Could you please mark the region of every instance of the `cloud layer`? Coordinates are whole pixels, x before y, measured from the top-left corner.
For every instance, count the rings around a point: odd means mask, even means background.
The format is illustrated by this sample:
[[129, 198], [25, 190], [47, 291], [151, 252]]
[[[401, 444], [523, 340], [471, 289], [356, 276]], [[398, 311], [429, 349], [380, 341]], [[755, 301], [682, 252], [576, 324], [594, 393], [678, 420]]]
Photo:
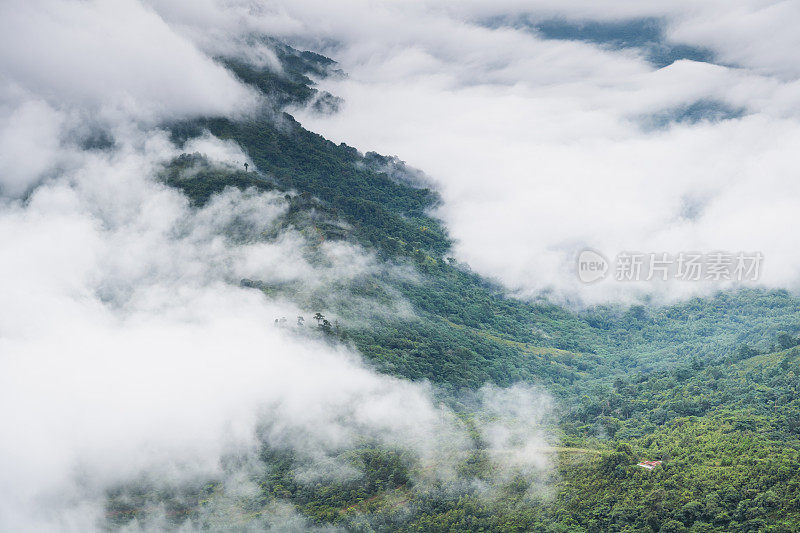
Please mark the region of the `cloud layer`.
[[[260, 291], [239, 286], [242, 277], [319, 289], [375, 272], [375, 258], [352, 244], [328, 242], [314, 247], [316, 261], [309, 258], [310, 243], [296, 230], [277, 231], [277, 222], [288, 208], [284, 195], [228, 190], [199, 209], [157, 179], [163, 165], [184, 152], [199, 152], [221, 168], [248, 160], [237, 145], [205, 135], [179, 148], [159, 126], [165, 121], [202, 116], [240, 116], [258, 106], [258, 99], [210, 57], [219, 53], [236, 53], [274, 69], [268, 49], [250, 48], [236, 21], [250, 10], [232, 6], [218, 20], [216, 4], [148, 6], [137, 2], [71, 1], [5, 2], [0, 9], [0, 245], [0, 423], [5, 431], [0, 443], [0, 530], [93, 530], [101, 526], [108, 489], [147, 477], [157, 488], [222, 478], [228, 499], [254, 491], [250, 470], [262, 443], [286, 447], [307, 458], [313, 474], [335, 466], [335, 454], [365, 438], [412, 453], [437, 476], [454, 476], [453, 465], [475, 446], [467, 431], [450, 410], [440, 406], [431, 387], [375, 373], [349, 349], [295, 329], [274, 327], [274, 318], [312, 313], [287, 297], [269, 299]], [[513, 397], [536, 410], [513, 410], [491, 427], [498, 434], [518, 432], [540, 446], [508, 467], [531, 474], [550, 467], [543, 449], [551, 442], [541, 423], [550, 406], [541, 393], [517, 388]], [[266, 518], [301, 529], [307, 524], [279, 501]], [[477, 405], [496, 410], [495, 396], [507, 403], [506, 392], [486, 389]], [[243, 468], [226, 469], [221, 459], [233, 453], [245, 458]], [[516, 457], [515, 445], [500, 439], [498, 444]], [[219, 517], [230, 511], [225, 501], [217, 501]], [[160, 528], [158, 517], [140, 527]]]
[[[790, 154], [800, 135], [794, 24], [800, 17], [789, 2], [663, 3], [575, 2], [370, 3], [353, 1], [331, 7], [315, 2], [283, 3], [274, 11], [294, 21], [285, 25], [287, 35], [319, 46], [340, 61], [349, 78], [324, 82], [325, 88], [347, 101], [340, 114], [329, 116], [299, 112], [300, 120], [309, 128], [361, 148], [395, 155], [424, 170], [442, 189], [445, 201], [440, 213], [458, 242], [457, 254], [482, 273], [495, 276], [520, 293], [532, 296], [549, 290], [562, 297], [592, 302], [656, 292], [671, 298], [718, 288], [719, 284], [673, 283], [667, 285], [602, 283], [587, 287], [577, 281], [574, 262], [579, 251], [590, 246], [612, 257], [620, 252], [761, 251], [765, 257], [762, 281], [771, 286], [796, 288], [800, 255], [785, 234], [800, 207], [797, 160]], [[648, 50], [585, 38], [579, 28], [588, 22], [623, 24], [633, 34], [657, 23], [661, 33], [660, 47], [688, 46], [711, 51], [712, 63], [681, 60], [659, 69], [648, 61]], [[539, 21], [564, 20], [574, 33], [550, 40], [535, 26]]]
[[[800, 139], [797, 61], [797, 7], [789, 2], [518, 2], [418, 2], [318, 1], [229, 2], [13, 0], [0, 5], [0, 250], [0, 423], [12, 437], [0, 440], [0, 525], [4, 529], [91, 529], [102, 516], [104, 489], [152, 471], [165, 483], [220, 473], [220, 455], [242, 448], [253, 457], [255, 427], [268, 421], [266, 439], [329, 466], [333, 452], [366, 436], [412, 451], [447, 476], [453, 461], [471, 451], [469, 435], [451, 412], [441, 407], [430, 387], [375, 374], [348, 349], [272, 326], [275, 317], [307, 313], [295, 303], [238, 286], [240, 278], [314, 285], [369, 273], [376, 267], [372, 256], [348, 244], [324, 244], [325, 267], [308, 259], [303, 236], [290, 230], [264, 240], [287, 206], [281, 195], [228, 191], [198, 210], [155, 178], [162, 165], [185, 150], [201, 152], [220, 166], [248, 160], [236, 145], [206, 136], [179, 150], [158, 127], [163, 121], [209, 115], [242, 116], [258, 106], [258, 98], [211, 58], [232, 54], [279, 71], [274, 55], [250, 36], [271, 34], [313, 47], [338, 59], [350, 77], [325, 81], [325, 88], [347, 100], [342, 112], [328, 117], [298, 109], [303, 124], [335, 140], [398, 156], [426, 172], [444, 194], [441, 214], [457, 240], [456, 255], [524, 295], [550, 294], [583, 302], [626, 299], [654, 289], [669, 297], [712, 288], [704, 284], [664, 286], [579, 285], [573, 259], [586, 246], [605, 252], [761, 251], [766, 257], [765, 284], [796, 288], [800, 255], [790, 236], [800, 205], [799, 166], [792, 154]], [[501, 479], [548, 469], [547, 396], [518, 387], [477, 392], [476, 419]], [[580, 24], [659, 24], [660, 45], [708, 49], [712, 62], [680, 60], [658, 69], [643, 49], [581, 36]], [[564, 20], [574, 33], [548, 39], [538, 23]], [[238, 469], [226, 480], [247, 492]], [[289, 508], [273, 513], [295, 521]]]
[[[264, 241], [288, 206], [281, 194], [230, 190], [214, 198], [201, 209], [192, 208], [185, 197], [153, 179], [160, 164], [181, 153], [158, 131], [119, 139], [116, 150], [75, 153], [72, 168], [36, 188], [25, 202], [5, 199], [0, 217], [0, 243], [8, 258], [0, 268], [0, 422], [12, 438], [0, 440], [0, 468], [5, 472], [0, 486], [0, 527], [11, 530], [42, 529], [91, 530], [103, 519], [105, 490], [148, 474], [157, 487], [179, 485], [198, 479], [225, 477], [229, 493], [247, 488], [247, 472], [221, 470], [220, 458], [235, 451], [255, 460], [258, 450], [255, 427], [269, 423], [261, 439], [308, 459], [312, 475], [325, 476], [336, 454], [364, 439], [407, 450], [448, 477], [473, 444], [453, 413], [438, 404], [430, 387], [378, 374], [364, 366], [355, 353], [304, 333], [274, 326], [275, 317], [311, 314], [287, 299], [267, 299], [262, 292], [238, 286], [244, 276], [270, 282], [294, 282], [308, 286], [332, 284], [369, 273], [376, 265], [367, 253], [344, 243], [323, 244], [316, 252], [326, 260], [310, 262], [302, 251], [310, 246], [298, 232], [290, 230]], [[511, 415], [510, 421], [537, 439], [537, 453], [523, 463], [536, 471], [550, 464], [541, 448], [549, 443], [540, 421], [549, 408], [542, 404], [533, 417]], [[206, 136], [183, 148], [223, 155], [219, 165], [244, 156], [231, 146]], [[539, 392], [522, 398], [535, 406]]]

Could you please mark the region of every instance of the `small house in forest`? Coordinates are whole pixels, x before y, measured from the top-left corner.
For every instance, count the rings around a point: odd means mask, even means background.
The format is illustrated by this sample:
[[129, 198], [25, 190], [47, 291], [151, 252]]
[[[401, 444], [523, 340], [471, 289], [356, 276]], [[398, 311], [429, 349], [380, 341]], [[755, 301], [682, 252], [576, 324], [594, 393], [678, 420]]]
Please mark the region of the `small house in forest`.
[[658, 466], [662, 465], [662, 461], [658, 460], [660, 461], [643, 461], [637, 464], [637, 466], [644, 468], [648, 470], [651, 470]]

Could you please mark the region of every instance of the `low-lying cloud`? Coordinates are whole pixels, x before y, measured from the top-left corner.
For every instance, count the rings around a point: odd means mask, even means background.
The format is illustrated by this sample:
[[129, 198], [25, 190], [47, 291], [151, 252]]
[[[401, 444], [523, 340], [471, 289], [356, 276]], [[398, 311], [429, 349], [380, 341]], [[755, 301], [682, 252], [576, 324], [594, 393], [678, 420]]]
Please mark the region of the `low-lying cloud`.
[[255, 93], [237, 81], [233, 75], [168, 26], [158, 14], [134, 0], [115, 2], [73, 2], [54, 0], [30, 2], [11, 0], [0, 5], [0, 177], [0, 195], [22, 196], [33, 186], [71, 165], [75, 151], [99, 131], [128, 127], [136, 123], [153, 126], [163, 121], [201, 115], [240, 115], [253, 109], [259, 103]]
[[[310, 314], [286, 298], [267, 299], [262, 292], [239, 286], [238, 280], [248, 276], [268, 282], [294, 281], [306, 285], [332, 283], [368, 273], [374, 264], [366, 253], [344, 243], [321, 246], [327, 261], [310, 263], [301, 252], [308, 245], [300, 234], [289, 229], [270, 239], [263, 239], [288, 207], [282, 194], [228, 189], [200, 208], [193, 208], [182, 194], [154, 180], [160, 165], [181, 152], [158, 132], [119, 141], [116, 150], [83, 152], [73, 169], [36, 188], [25, 201], [5, 200], [0, 218], [0, 242], [7, 258], [0, 269], [0, 371], [0, 419], [10, 438], [3, 439], [0, 509], [3, 529], [91, 530], [105, 518], [104, 498], [109, 488], [146, 477], [157, 487], [179, 486], [205, 479], [225, 479], [228, 498], [249, 486], [242, 469], [224, 470], [220, 459], [234, 452], [254, 459], [261, 444], [288, 449], [309, 462], [309, 475], [329, 476], [338, 469], [335, 455], [365, 439], [409, 451], [449, 479], [458, 461], [475, 446], [450, 409], [440, 406], [431, 387], [378, 374], [365, 366], [354, 352], [298, 330], [274, 327], [275, 317]], [[189, 147], [224, 155], [221, 163], [237, 156], [230, 146], [207, 136]], [[536, 471], [549, 465], [542, 450], [533, 465]], [[539, 427], [540, 418], [519, 419], [514, 422]]]
[[[199, 209], [156, 178], [165, 164], [183, 152], [200, 152], [218, 166], [252, 164], [236, 145], [206, 135], [178, 148], [158, 126], [166, 121], [203, 116], [241, 117], [259, 106], [259, 98], [211, 57], [232, 55], [280, 71], [261, 34], [288, 38], [333, 56], [350, 76], [324, 81], [324, 88], [347, 101], [338, 115], [296, 111], [305, 126], [362, 149], [395, 154], [437, 182], [445, 200], [439, 211], [457, 241], [456, 255], [524, 296], [549, 293], [573, 300], [629, 299], [653, 288], [612, 284], [580, 285], [574, 270], [575, 255], [586, 246], [603, 252], [760, 251], [765, 255], [764, 284], [796, 288], [800, 254], [788, 235], [800, 206], [799, 163], [790, 155], [799, 142], [796, 8], [788, 2], [639, 3], [577, 2], [302, 2], [125, 2], [8, 1], [0, 9], [0, 284], [0, 420], [8, 436], [0, 441], [0, 525], [4, 530], [93, 529], [103, 518], [109, 488], [144, 479], [156, 487], [220, 478], [227, 489], [204, 519], [217, 524], [232, 511], [226, 500], [252, 497], [256, 450], [263, 445], [289, 448], [307, 462], [307, 476], [348, 474], [336, 453], [365, 439], [411, 451], [427, 468], [425, 477], [463, 483], [491, 495], [493, 486], [521, 474], [535, 477], [549, 468], [548, 397], [525, 387], [478, 392], [473, 404], [477, 435], [494, 467], [492, 479], [462, 479], [454, 466], [475, 448], [475, 431], [439, 401], [432, 387], [377, 374], [349, 349], [295, 328], [275, 328], [273, 319], [311, 313], [288, 294], [273, 298], [238, 284], [242, 278], [320, 288], [375, 271], [373, 256], [344, 242], [316, 245], [312, 261], [302, 232], [274, 228], [288, 206], [282, 194], [227, 190]], [[710, 51], [712, 62], [681, 60], [657, 69], [647, 51], [580, 37], [548, 38], [535, 23], [554, 19], [586, 21], [658, 20], [665, 40]], [[301, 529], [309, 526], [287, 503], [277, 501], [264, 520]], [[659, 289], [667, 298], [709, 289], [708, 284], [668, 285]], [[158, 529], [159, 514], [135, 527]], [[224, 457], [242, 457], [242, 465], [229, 469]]]
[[[534, 296], [548, 291], [553, 297], [588, 302], [632, 298], [653, 293], [672, 298], [709, 291], [725, 285], [704, 283], [632, 284], [606, 283], [584, 286], [574, 274], [578, 252], [589, 247], [610, 256], [626, 251], [678, 254], [684, 251], [763, 252], [765, 262], [760, 282], [773, 287], [797, 288], [800, 255], [785, 234], [800, 206], [796, 159], [791, 156], [799, 135], [796, 62], [793, 56], [797, 10], [787, 2], [661, 3], [557, 2], [380, 3], [367, 5], [356, 1], [327, 7], [319, 2], [276, 3], [273, 15], [292, 18], [284, 34], [334, 55], [349, 77], [323, 81], [324, 88], [346, 100], [340, 114], [297, 113], [306, 127], [357, 147], [395, 155], [424, 171], [437, 183], [445, 198], [440, 212], [457, 241], [456, 254], [482, 273], [497, 277], [521, 295]], [[679, 45], [709, 52], [711, 63], [681, 59], [661, 68], [651, 62], [653, 41], [640, 48], [581, 34], [581, 23], [624, 24], [634, 43], [639, 29], [661, 37], [664, 51]], [[550, 38], [535, 26], [556, 19], [573, 32]]]
[[0, 68], [4, 74], [4, 85], [27, 92], [60, 108], [77, 105], [84, 109], [139, 118], [161, 118], [171, 115], [177, 117], [200, 113], [227, 114], [247, 109], [254, 96], [227, 71], [198, 49], [194, 43], [178, 34], [156, 13], [136, 0], [80, 2], [49, 0], [30, 2], [12, 0], [0, 6]]
[[[366, 440], [411, 454], [426, 468], [419, 484], [441, 480], [462, 484], [455, 465], [476, 449], [474, 439], [458, 416], [440, 402], [431, 386], [382, 375], [369, 368], [354, 351], [306, 328], [275, 327], [275, 319], [313, 313], [288, 291], [272, 297], [239, 283], [243, 278], [322, 291], [383, 269], [372, 255], [348, 242], [311, 243], [300, 231], [278, 225], [289, 206], [284, 194], [228, 189], [199, 208], [158, 178], [165, 165], [184, 152], [202, 154], [210, 164], [231, 168], [252, 163], [236, 144], [205, 135], [178, 147], [159, 126], [167, 121], [204, 116], [238, 117], [258, 107], [258, 98], [210, 57], [237, 54], [277, 70], [269, 51], [252, 44], [227, 18], [200, 34], [190, 20], [170, 20], [168, 5], [150, 6], [137, 2], [41, 2], [6, 2], [0, 10], [0, 234], [0, 419], [5, 435], [0, 441], [0, 530], [89, 530], [109, 526], [109, 497], [134, 498], [124, 487], [172, 488], [177, 492], [214, 480], [222, 490], [186, 528], [214, 528], [249, 519], [253, 528], [307, 529], [311, 525], [286, 502], [273, 501], [255, 521], [241, 513], [239, 503], [258, 496], [259, 452], [264, 445], [288, 449], [306, 463], [306, 477], [344, 475], [351, 466], [337, 459], [342, 450]], [[513, 409], [498, 421], [493, 413], [492, 430], [523, 434], [537, 444], [535, 454], [512, 466], [534, 477], [551, 467], [546, 448], [554, 443], [542, 426], [549, 406], [539, 391], [526, 391], [517, 399], [535, 407], [535, 414]], [[151, 513], [128, 524], [129, 529], [159, 530], [166, 526], [166, 503], [155, 499]], [[172, 4], [174, 12], [203, 24], [216, 5], [198, 3], [191, 8]], [[491, 390], [476, 405], [495, 413]], [[492, 478], [482, 480], [487, 495], [492, 489]], [[250, 12], [232, 5], [232, 16]], [[504, 457], [492, 456], [503, 473]], [[497, 444], [512, 450], [518, 441]]]

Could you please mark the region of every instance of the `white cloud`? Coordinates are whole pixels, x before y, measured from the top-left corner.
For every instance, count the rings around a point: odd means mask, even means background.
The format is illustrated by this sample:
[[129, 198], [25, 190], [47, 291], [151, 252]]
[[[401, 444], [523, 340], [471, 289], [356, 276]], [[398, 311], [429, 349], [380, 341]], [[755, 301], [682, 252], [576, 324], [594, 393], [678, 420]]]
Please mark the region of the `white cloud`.
[[53, 160], [59, 152], [59, 135], [63, 120], [62, 116], [43, 102], [34, 100], [25, 102], [4, 114], [5, 119], [0, 127], [0, 194], [17, 196], [25, 192], [29, 185], [37, 181], [48, 169]]
[[[0, 424], [9, 438], [0, 439], [0, 528], [10, 530], [93, 529], [103, 517], [103, 500], [107, 487], [149, 475], [170, 486], [198, 478], [224, 476], [230, 493], [251, 491], [244, 472], [221, 472], [220, 456], [241, 449], [253, 459], [255, 423], [271, 420], [270, 443], [288, 446], [322, 464], [333, 460], [328, 456], [365, 435], [418, 454], [439, 475], [451, 475], [451, 462], [472, 445], [450, 412], [438, 406], [430, 387], [376, 374], [347, 349], [273, 326], [275, 317], [310, 313], [285, 299], [269, 300], [258, 291], [237, 286], [245, 276], [268, 282], [294, 282], [308, 289], [361, 276], [377, 268], [373, 257], [353, 245], [329, 242], [318, 247], [313, 264], [306, 254], [309, 244], [297, 231], [285, 231], [272, 241], [261, 240], [288, 206], [282, 195], [228, 190], [197, 211], [183, 196], [154, 179], [162, 164], [181, 153], [156, 126], [161, 120], [211, 114], [235, 114], [251, 105], [254, 98], [182, 33], [136, 2], [42, 2], [3, 4], [3, 43], [26, 51], [22, 54], [0, 54], [3, 79], [0, 115], [5, 119], [0, 134], [0, 247], [5, 251], [0, 273]], [[205, 135], [188, 143], [184, 150], [201, 152], [216, 164], [238, 166], [248, 159], [236, 145]], [[82, 145], [100, 127], [114, 142], [101, 149], [86, 150]], [[278, 509], [274, 516], [303, 526], [302, 520]]]
[[[663, 287], [603, 283], [589, 287], [579, 284], [573, 269], [577, 253], [587, 245], [611, 255], [626, 250], [674, 253], [693, 250], [761, 251], [766, 255], [763, 281], [771, 286], [797, 287], [800, 255], [783, 233], [800, 204], [795, 178], [800, 165], [791, 155], [800, 127], [793, 64], [778, 42], [747, 54], [743, 42], [769, 43], [768, 34], [793, 35], [794, 18], [786, 5], [755, 10], [756, 3], [742, 2], [737, 24], [751, 28], [748, 41], [737, 40], [726, 3], [694, 8], [686, 4], [643, 4], [571, 3], [563, 4], [473, 3], [466, 7], [384, 2], [359, 14], [357, 1], [327, 11], [314, 2], [281, 6], [302, 21], [305, 35], [322, 35], [339, 44], [331, 49], [350, 77], [326, 82], [323, 87], [347, 101], [340, 114], [331, 116], [298, 112], [302, 124], [337, 141], [397, 156], [428, 173], [440, 185], [445, 201], [440, 212], [456, 240], [458, 255], [481, 273], [500, 277], [508, 286], [530, 296], [548, 289], [590, 302], [655, 290], [672, 297], [713, 288], [703, 284], [674, 284]], [[548, 40], [526, 31], [485, 27], [475, 21], [512, 12], [527, 12], [540, 19], [556, 16], [602, 20], [652, 16], [664, 17], [668, 36], [689, 44], [712, 48], [721, 61], [741, 64], [740, 69], [683, 60], [658, 70], [630, 50], [611, 50], [585, 42]], [[700, 101], [717, 101], [746, 112], [744, 117], [718, 122], [678, 123], [663, 131], [644, 128], [648, 115], [663, 113]], [[691, 219], [684, 216], [687, 202], [705, 207]], [[370, 16], [370, 25], [348, 26], [349, 17]], [[757, 11], [758, 24], [749, 25], [749, 11]]]
[[[97, 497], [107, 485], [152, 470], [199, 472], [217, 472], [219, 455], [233, 444], [249, 447], [259, 407], [271, 406], [272, 438], [316, 458], [365, 432], [410, 448], [430, 460], [467, 447], [466, 437], [447, 411], [441, 412], [428, 387], [373, 373], [349, 351], [272, 327], [274, 317], [304, 312], [291, 302], [271, 299], [235, 284], [241, 277], [322, 284], [375, 269], [373, 258], [350, 245], [324, 244], [325, 267], [306, 260], [302, 235], [288, 231], [275, 241], [240, 244], [224, 236], [232, 224], [260, 236], [287, 207], [280, 195], [228, 192], [196, 212], [181, 195], [152, 179], [160, 164], [180, 153], [153, 125], [164, 119], [245, 112], [255, 97], [208, 56], [240, 53], [276, 69], [273, 56], [247, 39], [254, 31], [289, 37], [327, 49], [351, 76], [325, 84], [348, 101], [342, 113], [331, 117], [301, 113], [303, 123], [335, 140], [399, 156], [436, 179], [446, 200], [441, 212], [457, 240], [458, 255], [526, 295], [550, 288], [588, 300], [631, 296], [609, 284], [593, 290], [578, 285], [571, 264], [575, 252], [588, 245], [606, 252], [702, 249], [761, 250], [767, 258], [766, 283], [795, 287], [800, 257], [788, 234], [800, 209], [799, 164], [791, 155], [800, 138], [793, 6], [752, 2], [727, 3], [555, 2], [269, 2], [113, 2], [11, 1], [0, 6], [0, 249], [0, 423], [13, 438], [0, 441], [2, 528], [16, 530], [45, 525], [86, 529], [100, 510]], [[561, 15], [574, 18], [664, 17], [669, 38], [711, 48], [721, 60], [741, 68], [681, 62], [657, 71], [634, 51], [615, 51], [582, 42], [548, 41], [530, 32], [480, 25], [487, 17], [525, 12], [543, 18]], [[540, 397], [521, 389], [484, 392], [485, 434], [508, 473], [548, 467], [536, 443], [546, 444], [541, 415], [550, 409]], [[744, 117], [718, 123], [703, 121], [655, 131], [640, 127], [640, 117], [711, 98], [748, 111]], [[205, 135], [188, 146], [221, 164], [240, 164], [248, 159], [236, 146]], [[100, 122], [117, 143], [106, 150], [85, 151], [79, 142]], [[699, 206], [693, 216], [685, 216], [687, 203]]]
[[154, 125], [162, 121], [205, 115], [238, 116], [253, 109], [258, 100], [254, 92], [237, 81], [231, 73], [216, 63], [190, 40], [180, 35], [151, 10], [135, 0], [74, 2], [62, 0], [11, 1], [0, 3], [0, 195], [19, 197], [43, 180], [71, 166], [81, 142], [100, 129], [129, 128], [131, 123]]
[[198, 50], [192, 42], [179, 36], [155, 13], [135, 0], [74, 2], [59, 0], [43, 0], [34, 2], [11, 0], [0, 6], [0, 66], [5, 78], [60, 108], [72, 104], [139, 119], [177, 117], [201, 113], [228, 114], [244, 110], [252, 103], [253, 95], [234, 79], [232, 75]]
[[800, 74], [795, 50], [800, 46], [800, 37], [793, 27], [800, 18], [800, 5], [789, 0], [771, 1], [749, 1], [717, 4], [708, 7], [698, 6], [692, 16], [679, 18], [669, 29], [668, 36], [675, 40], [695, 43], [712, 49], [719, 55], [720, 60], [762, 73], [779, 75], [783, 78], [796, 80]]
[[[199, 210], [191, 209], [183, 196], [152, 179], [159, 165], [180, 153], [160, 132], [121, 137], [116, 150], [77, 154], [74, 167], [35, 189], [27, 201], [5, 200], [0, 215], [0, 245], [8, 257], [0, 267], [0, 424], [11, 438], [0, 439], [0, 528], [10, 530], [55, 529], [92, 529], [103, 516], [103, 499], [106, 488], [147, 475], [171, 486], [199, 478], [222, 476], [220, 456], [241, 449], [254, 458], [256, 422], [270, 421], [267, 443], [292, 449], [312, 461], [335, 464], [333, 454], [365, 437], [413, 451], [442, 475], [453, 475], [449, 466], [472, 445], [448, 409], [440, 409], [429, 386], [374, 373], [352, 351], [273, 325], [274, 317], [311, 313], [284, 299], [269, 300], [259, 291], [238, 287], [238, 280], [249, 275], [266, 282], [298, 281], [305, 286], [330, 283], [369, 272], [375, 266], [369, 256], [353, 246], [332, 243], [320, 249], [327, 261], [312, 266], [301, 251], [309, 245], [294, 231], [272, 241], [256, 242], [287, 208], [283, 195], [229, 190]], [[231, 490], [247, 491], [246, 473], [224, 473]], [[199, 142], [213, 153], [231, 153], [231, 146], [207, 136]], [[232, 226], [244, 244], [230, 237]]]

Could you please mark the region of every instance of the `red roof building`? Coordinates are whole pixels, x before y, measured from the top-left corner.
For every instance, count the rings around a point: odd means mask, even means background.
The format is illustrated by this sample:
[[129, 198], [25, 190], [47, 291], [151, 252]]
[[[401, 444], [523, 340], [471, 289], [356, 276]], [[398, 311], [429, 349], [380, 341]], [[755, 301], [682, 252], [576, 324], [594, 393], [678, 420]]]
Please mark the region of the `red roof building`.
[[654, 469], [656, 466], [660, 466], [663, 462], [659, 460], [660, 461], [643, 461], [637, 464], [637, 466], [650, 470]]

